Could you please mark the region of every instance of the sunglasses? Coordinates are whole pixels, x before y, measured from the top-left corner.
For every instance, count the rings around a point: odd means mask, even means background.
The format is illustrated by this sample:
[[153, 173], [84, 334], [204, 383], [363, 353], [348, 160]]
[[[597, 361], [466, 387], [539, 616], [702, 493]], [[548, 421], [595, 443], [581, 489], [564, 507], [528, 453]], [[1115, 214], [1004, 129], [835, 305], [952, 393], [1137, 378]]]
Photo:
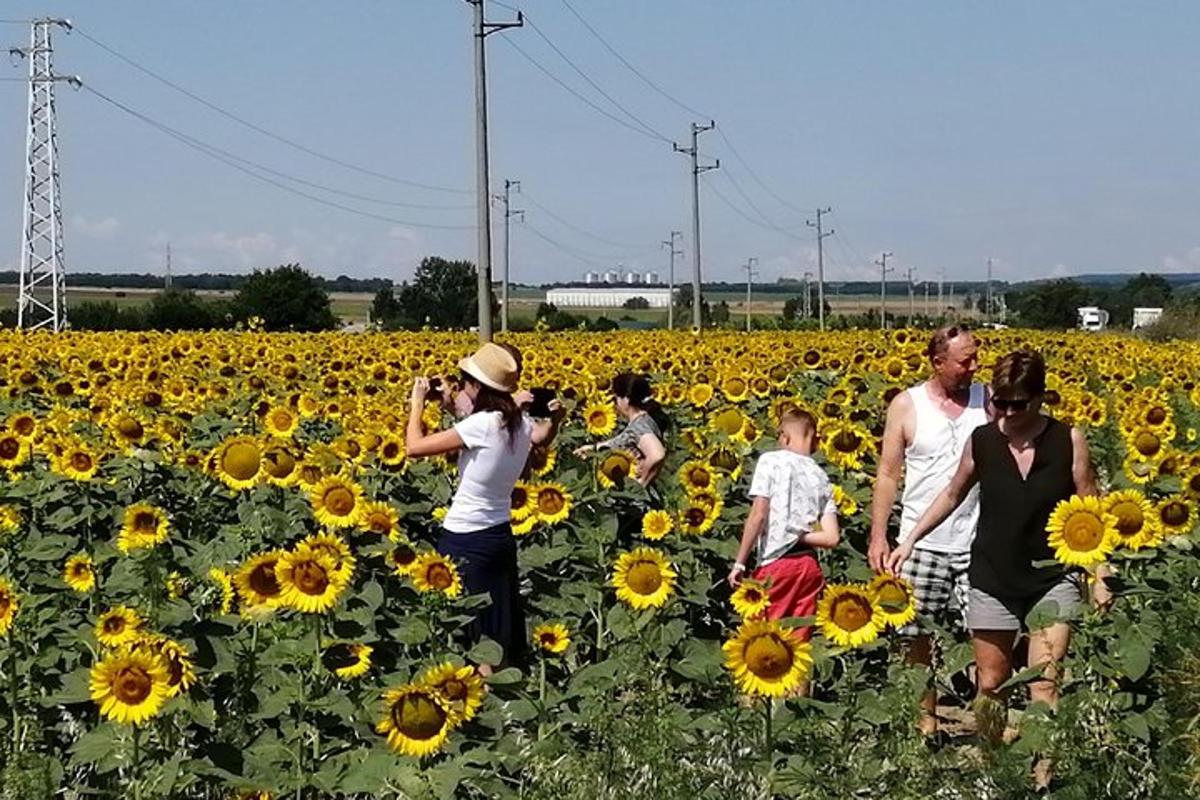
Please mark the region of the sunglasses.
[[1011, 399], [993, 398], [992, 402], [996, 409], [1001, 410], [1023, 411], [1028, 409], [1031, 403], [1030, 398], [1020, 399]]

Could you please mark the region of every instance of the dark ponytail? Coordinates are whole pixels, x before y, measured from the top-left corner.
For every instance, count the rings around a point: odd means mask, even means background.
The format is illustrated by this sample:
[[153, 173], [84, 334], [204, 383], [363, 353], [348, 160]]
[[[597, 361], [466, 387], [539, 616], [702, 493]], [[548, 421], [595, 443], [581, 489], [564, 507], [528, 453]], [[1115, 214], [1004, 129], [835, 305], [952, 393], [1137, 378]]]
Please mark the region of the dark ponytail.
[[660, 430], [664, 432], [670, 428], [670, 420], [657, 401], [653, 399], [651, 384], [646, 376], [629, 373], [620, 373], [611, 381], [611, 390], [614, 396], [626, 399], [634, 409], [647, 412], [658, 426]]

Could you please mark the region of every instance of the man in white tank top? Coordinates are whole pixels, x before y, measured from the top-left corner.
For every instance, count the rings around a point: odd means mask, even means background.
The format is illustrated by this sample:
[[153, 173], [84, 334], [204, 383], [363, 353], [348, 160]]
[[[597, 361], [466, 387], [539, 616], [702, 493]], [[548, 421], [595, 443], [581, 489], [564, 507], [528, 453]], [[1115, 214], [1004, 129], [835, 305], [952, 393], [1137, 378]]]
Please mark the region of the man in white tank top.
[[[888, 409], [873, 498], [868, 560], [874, 571], [883, 572], [890, 552], [887, 531], [901, 476], [904, 483], [898, 541], [903, 542], [929, 505], [950, 482], [973, 430], [989, 421], [986, 386], [972, 382], [979, 367], [977, 342], [966, 325], [955, 325], [935, 330], [927, 349], [933, 373], [929, 380], [895, 396]], [[942, 524], [921, 541], [900, 573], [912, 583], [919, 617], [915, 623], [901, 628], [899, 633], [909, 638], [907, 653], [909, 662], [929, 666], [932, 662], [932, 642], [922, 622], [930, 617], [948, 619], [965, 627], [970, 552], [978, 519], [978, 489], [974, 488], [958, 509]], [[935, 691], [929, 690], [922, 699], [921, 732], [932, 735], [937, 728]]]

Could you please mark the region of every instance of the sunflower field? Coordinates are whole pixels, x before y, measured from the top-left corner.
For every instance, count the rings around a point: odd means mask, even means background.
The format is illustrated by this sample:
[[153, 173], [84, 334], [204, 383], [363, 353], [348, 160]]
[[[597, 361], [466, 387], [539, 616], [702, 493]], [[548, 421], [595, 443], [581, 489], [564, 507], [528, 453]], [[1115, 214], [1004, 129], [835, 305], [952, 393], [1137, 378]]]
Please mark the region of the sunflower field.
[[[1200, 796], [1200, 571], [1195, 554], [1200, 488], [1200, 347], [1109, 336], [1002, 331], [983, 334], [983, 364], [1023, 345], [1042, 351], [1051, 371], [1047, 411], [1087, 431], [1104, 497], [1064, 510], [1054, 542], [1064, 560], [1111, 565], [1116, 602], [1076, 619], [1057, 710], [1028, 706], [1020, 690], [1035, 674], [1015, 674], [1009, 720], [1020, 735], [992, 747], [972, 737], [969, 641], [947, 631], [932, 680], [962, 733], [932, 747], [916, 733], [917, 701], [931, 675], [906, 663], [891, 629], [912, 617], [905, 583], [872, 575], [866, 564], [867, 510], [887, 402], [927, 374], [921, 331], [890, 332], [525, 334], [508, 339], [524, 352], [523, 386], [557, 388], [568, 415], [552, 447], [536, 451], [511, 500], [533, 655], [522, 665], [479, 671], [502, 660], [495, 642], [465, 643], [464, 629], [484, 599], [465, 595], [456, 565], [432, 549], [455, 479], [453, 462], [405, 459], [405, 413], [414, 376], [449, 374], [476, 343], [466, 334], [0, 334], [0, 798], [687, 798], [762, 797], [1016, 798], [1028, 795], [1033, 760], [1054, 759], [1053, 797], [1175, 798]], [[772, 447], [775, 418], [790, 403], [820, 419], [821, 460], [836, 486], [844, 541], [821, 557], [828, 582], [810, 643], [761, 618], [765, 589], [746, 581], [733, 596], [724, 582], [748, 507], [746, 494], [756, 454]], [[649, 493], [633, 480], [634, 456], [619, 450], [579, 459], [574, 448], [609, 436], [619, 423], [606, 387], [617, 372], [647, 373], [668, 418], [668, 462]], [[430, 403], [426, 425], [444, 428], [450, 415]]]

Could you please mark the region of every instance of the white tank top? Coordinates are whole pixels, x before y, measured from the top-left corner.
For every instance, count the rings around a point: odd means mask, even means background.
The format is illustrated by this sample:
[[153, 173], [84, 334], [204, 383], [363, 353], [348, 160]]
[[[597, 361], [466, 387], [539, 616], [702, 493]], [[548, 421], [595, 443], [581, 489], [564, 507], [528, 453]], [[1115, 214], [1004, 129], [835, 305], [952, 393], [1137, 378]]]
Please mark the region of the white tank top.
[[[927, 384], [922, 384], [907, 390], [915, 409], [916, 429], [912, 443], [905, 449], [905, 471], [899, 541], [903, 542], [938, 494], [948, 486], [959, 464], [964, 448], [975, 428], [987, 424], [986, 396], [983, 384], [971, 385], [968, 405], [956, 419], [951, 419], [935, 406], [927, 391]], [[941, 524], [922, 539], [916, 547], [943, 553], [964, 553], [970, 551], [979, 517], [978, 486], [972, 488], [960, 506]]]

